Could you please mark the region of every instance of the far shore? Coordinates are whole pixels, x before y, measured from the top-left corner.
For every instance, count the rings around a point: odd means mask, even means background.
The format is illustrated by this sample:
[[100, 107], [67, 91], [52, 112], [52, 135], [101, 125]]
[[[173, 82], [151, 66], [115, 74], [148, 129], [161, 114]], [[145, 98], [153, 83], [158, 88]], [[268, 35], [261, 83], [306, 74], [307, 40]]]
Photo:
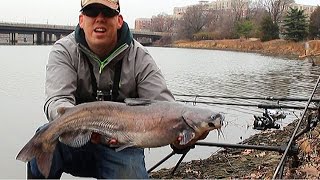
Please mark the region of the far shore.
[[213, 40], [191, 41], [177, 41], [170, 45], [170, 47], [183, 48], [206, 49], [218, 50], [235, 51], [255, 53], [266, 55], [279, 57], [293, 59], [302, 59], [298, 57], [305, 55], [306, 51], [305, 47], [305, 43], [308, 42], [309, 46], [308, 53], [313, 54], [320, 54], [320, 40], [314, 40], [299, 42], [294, 42], [280, 39], [264, 42], [262, 42], [258, 39], [250, 38], [252, 39], [241, 39], [219, 40]]

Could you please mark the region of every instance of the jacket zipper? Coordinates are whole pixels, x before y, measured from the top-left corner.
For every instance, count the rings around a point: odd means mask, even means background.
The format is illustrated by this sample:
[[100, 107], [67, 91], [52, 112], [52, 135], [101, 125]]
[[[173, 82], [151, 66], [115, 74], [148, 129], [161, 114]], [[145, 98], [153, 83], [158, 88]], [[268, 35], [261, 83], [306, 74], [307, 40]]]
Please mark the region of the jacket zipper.
[[126, 44], [121, 45], [119, 48], [118, 48], [108, 57], [103, 61], [101, 62], [99, 59], [99, 66], [100, 68], [99, 73], [101, 74], [103, 69], [107, 66], [108, 63], [109, 65], [109, 62], [120, 54], [126, 49], [128, 48], [128, 45]]
[[99, 64], [99, 74], [101, 74], [103, 70], [109, 63], [113, 59], [123, 52], [123, 51], [129, 47], [127, 44], [124, 44], [122, 45], [118, 48], [108, 57], [103, 61], [99, 61], [101, 60], [93, 53], [85, 47], [83, 45], [79, 44], [79, 45], [86, 53], [87, 54], [91, 56], [91, 58]]

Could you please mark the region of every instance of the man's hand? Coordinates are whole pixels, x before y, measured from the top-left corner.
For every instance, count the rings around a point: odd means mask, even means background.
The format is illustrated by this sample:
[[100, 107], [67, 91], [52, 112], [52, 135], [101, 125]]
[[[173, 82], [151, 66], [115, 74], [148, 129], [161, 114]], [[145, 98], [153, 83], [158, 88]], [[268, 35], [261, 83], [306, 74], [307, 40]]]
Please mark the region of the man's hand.
[[184, 146], [181, 150], [180, 148], [182, 147], [177, 148], [175, 145], [171, 144], [170, 145], [171, 149], [177, 154], [186, 154], [190, 149], [194, 149], [195, 147], [195, 145], [188, 146]]
[[97, 133], [93, 132], [91, 135], [91, 142], [94, 144], [100, 144], [101, 140], [101, 135]]
[[107, 140], [104, 138], [103, 137], [101, 134], [94, 132], [91, 135], [91, 142], [94, 144], [102, 144], [111, 145], [115, 145], [119, 142], [117, 140], [112, 138]]
[[172, 144], [170, 144], [171, 149], [172, 148], [174, 152], [178, 154], [182, 154], [186, 153], [191, 149], [195, 148], [195, 144], [198, 140], [202, 140], [206, 138], [208, 136], [209, 132], [210, 131], [207, 131], [202, 134], [202, 135], [197, 138], [192, 140], [192, 141], [185, 145], [180, 145], [181, 137], [177, 137], [179, 138]]

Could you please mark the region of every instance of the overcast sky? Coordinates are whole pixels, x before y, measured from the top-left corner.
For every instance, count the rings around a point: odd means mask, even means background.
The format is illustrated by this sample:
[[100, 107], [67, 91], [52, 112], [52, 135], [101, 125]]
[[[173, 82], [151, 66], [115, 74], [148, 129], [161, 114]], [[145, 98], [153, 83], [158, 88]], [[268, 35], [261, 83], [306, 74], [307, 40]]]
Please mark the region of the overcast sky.
[[[67, 25], [76, 25], [78, 21], [78, 17], [80, 8], [80, 0], [9, 0], [7, 1], [1, 0], [5, 2], [1, 4], [0, 9], [0, 22], [9, 22], [30, 23]], [[153, 16], [163, 12], [169, 14], [173, 14], [173, 7], [180, 7], [192, 4], [198, 3], [198, 0], [120, 0], [121, 8], [121, 12], [124, 17], [125, 21], [127, 21], [130, 27], [130, 28], [134, 28], [134, 20], [137, 18], [149, 18]], [[296, 0], [297, 3], [305, 4], [314, 5], [320, 4], [320, 0]]]

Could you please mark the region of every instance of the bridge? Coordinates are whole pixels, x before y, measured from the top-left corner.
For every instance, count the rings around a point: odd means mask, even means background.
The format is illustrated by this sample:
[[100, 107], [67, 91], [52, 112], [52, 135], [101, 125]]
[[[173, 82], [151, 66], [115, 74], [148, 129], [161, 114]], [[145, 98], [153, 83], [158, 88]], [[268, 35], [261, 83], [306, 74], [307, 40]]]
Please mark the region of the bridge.
[[[0, 44], [6, 44], [13, 45], [20, 44], [43, 45], [48, 45], [52, 44], [59, 39], [65, 36], [75, 30], [75, 26], [52, 25], [46, 24], [36, 24], [14, 23], [6, 23], [0, 22]], [[168, 33], [157, 32], [145, 31], [131, 29], [134, 38], [144, 45], [151, 44], [155, 41], [161, 39], [161, 37], [169, 35]]]

